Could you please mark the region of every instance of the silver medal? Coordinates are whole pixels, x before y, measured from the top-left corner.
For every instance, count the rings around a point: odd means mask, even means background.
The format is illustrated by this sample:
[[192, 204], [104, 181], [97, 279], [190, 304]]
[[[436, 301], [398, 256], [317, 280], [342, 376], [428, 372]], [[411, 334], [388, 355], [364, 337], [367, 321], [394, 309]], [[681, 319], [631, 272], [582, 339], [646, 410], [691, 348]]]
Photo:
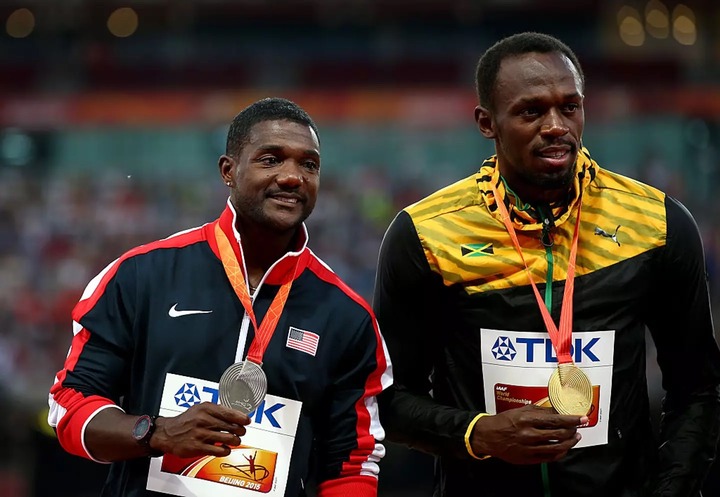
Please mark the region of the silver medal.
[[221, 405], [238, 410], [246, 414], [253, 412], [265, 397], [267, 390], [267, 377], [259, 364], [246, 360], [231, 365], [223, 374], [219, 382], [219, 400]]

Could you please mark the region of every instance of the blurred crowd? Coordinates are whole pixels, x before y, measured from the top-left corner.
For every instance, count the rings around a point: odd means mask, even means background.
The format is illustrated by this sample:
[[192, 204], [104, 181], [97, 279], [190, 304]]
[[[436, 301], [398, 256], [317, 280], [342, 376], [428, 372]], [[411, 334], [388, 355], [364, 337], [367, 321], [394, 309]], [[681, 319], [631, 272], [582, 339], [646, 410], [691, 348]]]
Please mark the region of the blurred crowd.
[[[70, 336], [70, 312], [90, 279], [127, 249], [215, 219], [223, 208], [227, 190], [218, 177], [169, 176], [161, 179], [119, 175], [101, 170], [95, 176], [52, 175], [39, 178], [30, 170], [0, 170], [0, 271], [3, 275], [0, 285], [0, 383], [19, 403], [42, 404], [53, 375], [64, 359]], [[315, 212], [309, 221], [312, 248], [368, 300], [371, 296], [375, 262], [382, 233], [401, 202], [419, 197], [421, 191], [408, 193], [376, 171], [367, 171], [354, 178], [323, 178], [322, 191]]]
[[[66, 354], [71, 334], [71, 311], [89, 280], [126, 249], [217, 218], [228, 194], [219, 177], [181, 175], [125, 175], [112, 170], [99, 170], [91, 175], [39, 172], [34, 167], [19, 168], [0, 168], [0, 284], [0, 400], [4, 422], [0, 424], [0, 446], [9, 448], [0, 454], [0, 487], [37, 480], [32, 433], [43, 433], [43, 413], [49, 387]], [[365, 298], [371, 300], [377, 253], [385, 228], [398, 210], [442, 185], [431, 175], [421, 180], [404, 181], [378, 167], [357, 168], [353, 173], [323, 175], [318, 203], [309, 223], [311, 248]], [[714, 221], [720, 214], [720, 202], [712, 196], [713, 185], [705, 185], [705, 192], [693, 186], [681, 169], [671, 168], [659, 158], [650, 157], [636, 168], [638, 179], [661, 188], [685, 203], [694, 214], [703, 232], [715, 311], [720, 310], [720, 224]], [[28, 488], [6, 494], [15, 496], [32, 495]], [[658, 398], [662, 393], [656, 388], [652, 391]]]

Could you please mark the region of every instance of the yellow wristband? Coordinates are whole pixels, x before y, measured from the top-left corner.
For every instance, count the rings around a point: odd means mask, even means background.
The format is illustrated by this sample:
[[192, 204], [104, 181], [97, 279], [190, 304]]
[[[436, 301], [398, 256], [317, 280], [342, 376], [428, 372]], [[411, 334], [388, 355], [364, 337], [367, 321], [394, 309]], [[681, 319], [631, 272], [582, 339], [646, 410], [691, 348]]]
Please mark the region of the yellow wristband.
[[466, 449], [469, 455], [475, 459], [479, 460], [483, 460], [492, 457], [489, 455], [481, 456], [477, 456], [473, 451], [471, 446], [470, 439], [473, 429], [475, 425], [479, 419], [490, 414], [486, 413], [479, 413], [471, 422], [468, 427], [465, 434], [464, 438]]

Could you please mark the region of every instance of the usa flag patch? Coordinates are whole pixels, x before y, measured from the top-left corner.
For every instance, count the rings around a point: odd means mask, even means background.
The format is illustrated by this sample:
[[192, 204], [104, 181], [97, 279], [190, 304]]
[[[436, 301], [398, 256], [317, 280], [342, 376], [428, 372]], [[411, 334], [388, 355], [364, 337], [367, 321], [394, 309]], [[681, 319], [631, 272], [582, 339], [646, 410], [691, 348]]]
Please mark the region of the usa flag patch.
[[294, 327], [290, 327], [286, 343], [287, 347], [301, 351], [310, 355], [315, 356], [316, 354], [319, 341], [319, 335], [309, 331], [299, 329]]

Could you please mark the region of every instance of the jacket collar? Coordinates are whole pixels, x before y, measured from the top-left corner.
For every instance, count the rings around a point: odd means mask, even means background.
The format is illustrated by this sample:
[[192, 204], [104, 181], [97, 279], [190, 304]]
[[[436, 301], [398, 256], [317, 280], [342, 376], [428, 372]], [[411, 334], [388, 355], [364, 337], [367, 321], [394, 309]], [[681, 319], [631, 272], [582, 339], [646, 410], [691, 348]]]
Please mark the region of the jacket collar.
[[[526, 204], [513, 193], [506, 185], [497, 167], [497, 156], [492, 156], [485, 161], [475, 176], [480, 195], [491, 214], [502, 223], [501, 213], [497, 207], [492, 188], [493, 183], [499, 195], [505, 203], [515, 228], [521, 230], [533, 230], [542, 229], [541, 217], [533, 205]], [[591, 158], [587, 149], [582, 148], [578, 153], [575, 169], [575, 173], [572, 187], [568, 191], [567, 200], [550, 205], [555, 225], [561, 224], [569, 218], [571, 212], [578, 202], [580, 195], [594, 179], [600, 169], [596, 162]]]
[[[294, 251], [287, 252], [271, 266], [263, 277], [261, 284], [267, 283], [273, 285], [280, 285], [294, 276], [297, 277], [308, 264], [310, 257], [310, 251], [307, 245], [309, 237], [305, 223], [302, 223]], [[234, 252], [243, 270], [243, 274], [247, 278], [247, 270], [244, 259], [240, 235], [236, 228], [237, 214], [228, 197], [225, 208], [218, 219], [205, 227], [207, 240], [216, 257], [220, 257], [214, 233], [215, 225], [218, 224], [227, 237]], [[297, 263], [297, 271], [295, 269]]]

